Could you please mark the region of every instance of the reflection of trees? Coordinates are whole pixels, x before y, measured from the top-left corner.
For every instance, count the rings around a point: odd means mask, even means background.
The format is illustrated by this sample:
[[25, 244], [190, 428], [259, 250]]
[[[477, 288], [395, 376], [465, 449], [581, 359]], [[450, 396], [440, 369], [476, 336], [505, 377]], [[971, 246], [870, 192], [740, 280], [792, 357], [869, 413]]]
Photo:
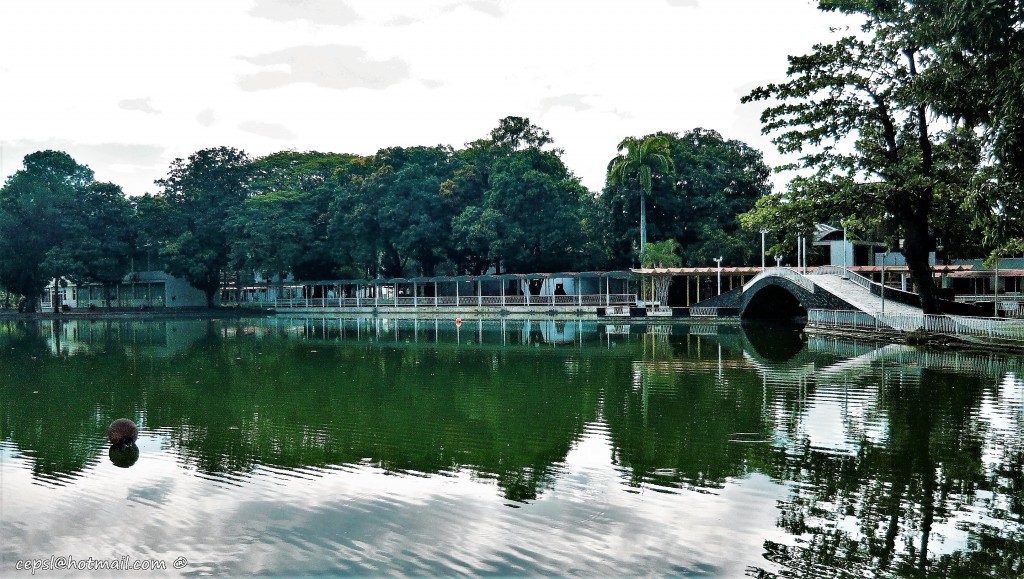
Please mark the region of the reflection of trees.
[[[883, 444], [864, 440], [855, 456], [836, 455], [804, 445], [785, 456], [785, 478], [794, 481], [792, 497], [780, 505], [779, 526], [802, 540], [794, 544], [766, 540], [766, 558], [787, 568], [787, 575], [811, 577], [846, 573], [852, 576], [897, 574], [901, 576], [998, 574], [1008, 558], [1020, 566], [1021, 542], [994, 540], [1003, 533], [990, 531], [960, 516], [978, 505], [978, 492], [1000, 492], [986, 474], [981, 458], [981, 442], [986, 435], [986, 426], [976, 413], [982, 391], [980, 379], [925, 369], [919, 382], [905, 384], [897, 379], [889, 383], [881, 401], [888, 414], [888, 438]], [[937, 525], [947, 529], [950, 523], [969, 530], [973, 540], [999, 552], [998, 556], [985, 555], [985, 548], [974, 554], [935, 555], [932, 548]]]
[[[495, 479], [508, 499], [530, 500], [551, 481], [553, 466], [562, 461], [588, 422], [596, 420], [601, 388], [616, 375], [615, 363], [580, 359], [575, 351], [416, 347], [379, 341], [315, 345], [287, 333], [251, 335], [236, 327], [197, 321], [200, 337], [183, 353], [166, 358], [129, 356], [114, 344], [101, 355], [54, 356], [37, 337], [11, 351], [9, 345], [0, 355], [12, 358], [5, 366], [27, 379], [0, 388], [4, 433], [42, 464], [66, 473], [79, 470], [105, 450], [102, 434], [112, 418], [125, 415], [165, 434], [185, 464], [206, 473], [246, 474], [260, 464], [286, 468], [322, 467], [369, 462], [387, 470], [439, 473], [468, 469], [481, 477]], [[40, 389], [39, 401], [18, 394]], [[49, 412], [40, 400], [61, 401]], [[89, 443], [78, 449], [76, 440]]]
[[0, 385], [0, 438], [11, 440], [31, 457], [34, 474], [46, 477], [74, 474], [96, 460], [106, 449], [105, 431], [111, 421], [118, 417], [139, 418], [139, 407], [133, 368], [130, 360], [122, 356], [112, 358], [97, 356], [53, 356], [38, 323], [8, 322], [0, 326], [0, 367], [7, 373]]
[[[750, 353], [737, 329], [693, 327], [590, 339], [581, 335], [577, 346], [553, 347], [531, 344], [518, 328], [496, 338], [470, 327], [420, 338], [405, 329], [363, 333], [360, 340], [323, 332], [315, 338], [288, 330], [255, 331], [243, 322], [186, 322], [184, 346], [162, 349], [158, 340], [132, 339], [147, 347], [126, 347], [125, 340], [139, 333], [96, 329], [88, 347], [56, 355], [36, 324], [0, 324], [0, 367], [8, 374], [0, 386], [0, 436], [20, 448], [39, 477], [73, 475], [106, 455], [105, 430], [110, 421], [123, 415], [166, 437], [185, 467], [218, 476], [245, 476], [261, 466], [303, 470], [367, 463], [392, 472], [437, 473], [465, 472], [495, 482], [509, 500], [532, 500], [545, 490], [588, 423], [607, 421], [613, 461], [629, 471], [628, 484], [717, 488], [754, 471], [791, 485], [791, 495], [779, 505], [781, 535], [765, 541], [766, 558], [792, 576], [885, 575], [1017, 576], [1024, 568], [1024, 453], [1017, 416], [999, 433], [981, 409], [993, 393], [978, 377], [906, 361], [890, 366], [876, 395], [879, 367], [887, 358], [836, 361], [840, 354], [803, 351], [780, 359]], [[885, 428], [881, 435], [842, 413], [844, 439], [863, 438], [851, 456], [816, 448], [805, 440], [808, 402], [834, 394], [830, 380], [850, 379], [863, 394], [862, 419]], [[768, 374], [803, 378], [771, 382]]]
[[750, 370], [738, 366], [739, 353], [720, 341], [687, 335], [672, 336], [671, 355], [666, 357], [647, 345], [643, 361], [636, 364], [632, 383], [617, 383], [608, 391], [605, 412], [611, 431], [614, 461], [631, 469], [630, 484], [636, 486], [645, 483], [719, 488], [730, 477], [749, 473], [753, 464], [763, 464], [762, 454], [771, 451], [767, 442], [772, 428], [763, 410], [764, 394], [760, 380]]

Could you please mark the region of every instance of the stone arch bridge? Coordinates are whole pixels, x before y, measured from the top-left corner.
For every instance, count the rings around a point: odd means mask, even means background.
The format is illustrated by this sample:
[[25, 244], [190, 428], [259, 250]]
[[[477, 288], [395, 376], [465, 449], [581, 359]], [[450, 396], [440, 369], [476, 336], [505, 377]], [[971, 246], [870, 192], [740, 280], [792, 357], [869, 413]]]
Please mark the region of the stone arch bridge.
[[853, 310], [875, 315], [880, 313], [922, 315], [917, 294], [885, 287], [883, 303], [881, 284], [839, 267], [818, 267], [813, 273], [803, 274], [792, 268], [768, 268], [746, 282], [743, 286], [695, 305], [694, 307], [712, 307], [737, 309], [740, 317], [749, 318], [789, 318], [806, 314], [807, 310]]

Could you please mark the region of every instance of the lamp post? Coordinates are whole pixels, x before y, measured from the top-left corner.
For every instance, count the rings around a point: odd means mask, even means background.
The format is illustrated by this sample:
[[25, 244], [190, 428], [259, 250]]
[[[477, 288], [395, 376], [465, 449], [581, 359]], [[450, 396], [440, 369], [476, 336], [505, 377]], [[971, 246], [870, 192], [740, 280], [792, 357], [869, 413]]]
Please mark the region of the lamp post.
[[883, 259], [881, 267], [881, 314], [884, 315], [885, 313], [885, 298], [884, 291], [886, 286], [885, 281], [885, 265], [887, 258], [889, 255], [888, 249], [883, 255]]
[[721, 256], [717, 258], [713, 258], [717, 265], [717, 295], [721, 295], [721, 264], [724, 257]]
[[994, 304], [994, 317], [999, 317], [998, 294], [998, 285], [999, 267], [998, 256], [997, 256], [994, 263], [994, 283], [993, 288], [994, 292], [994, 296], [993, 300]]
[[784, 256], [779, 255], [775, 255], [774, 258], [776, 262], [776, 267], [782, 268], [781, 267], [781, 261], [783, 257]]
[[766, 230], [763, 229], [760, 231], [761, 235], [761, 266], [762, 272], [765, 268], [766, 264]]
[[843, 230], [843, 279], [849, 279], [848, 264], [848, 255], [849, 247], [847, 235], [847, 229], [844, 223]]

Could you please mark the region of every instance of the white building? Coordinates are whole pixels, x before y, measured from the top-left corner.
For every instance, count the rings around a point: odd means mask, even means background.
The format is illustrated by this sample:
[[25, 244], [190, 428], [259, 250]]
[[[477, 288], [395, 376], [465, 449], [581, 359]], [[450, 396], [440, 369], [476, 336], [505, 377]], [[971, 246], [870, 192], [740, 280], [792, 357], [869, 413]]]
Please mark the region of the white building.
[[[206, 307], [205, 293], [195, 288], [186, 281], [162, 271], [148, 271], [129, 273], [121, 283], [109, 288], [110, 307], [138, 309], [143, 307], [152, 308]], [[58, 309], [64, 310], [96, 308], [106, 308], [108, 304], [104, 287], [99, 284], [74, 284], [65, 280], [53, 280], [44, 290], [40, 298], [40, 309], [44, 312], [52, 312]]]

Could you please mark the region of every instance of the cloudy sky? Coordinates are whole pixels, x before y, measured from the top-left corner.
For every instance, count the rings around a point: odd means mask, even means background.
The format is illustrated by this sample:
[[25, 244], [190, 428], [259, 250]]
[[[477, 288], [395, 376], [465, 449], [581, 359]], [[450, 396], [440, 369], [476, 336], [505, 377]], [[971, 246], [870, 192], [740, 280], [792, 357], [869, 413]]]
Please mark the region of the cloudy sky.
[[600, 189], [607, 164], [623, 136], [706, 127], [764, 150], [769, 164], [781, 161], [759, 129], [759, 105], [740, 105], [739, 98], [755, 86], [784, 78], [787, 54], [805, 53], [814, 42], [827, 39], [830, 26], [850, 24], [836, 16], [819, 13], [811, 0], [5, 0], [0, 3], [0, 143], [3, 149], [3, 178], [17, 170], [25, 153], [48, 148], [64, 150], [94, 169], [98, 179], [119, 183], [129, 195], [155, 191], [153, 181], [165, 175], [170, 161], [206, 147], [228, 145], [258, 156], [281, 150], [311, 150], [371, 154], [381, 147], [448, 144], [458, 147], [485, 135], [506, 115], [525, 116], [550, 132], [571, 170], [591, 189]]

